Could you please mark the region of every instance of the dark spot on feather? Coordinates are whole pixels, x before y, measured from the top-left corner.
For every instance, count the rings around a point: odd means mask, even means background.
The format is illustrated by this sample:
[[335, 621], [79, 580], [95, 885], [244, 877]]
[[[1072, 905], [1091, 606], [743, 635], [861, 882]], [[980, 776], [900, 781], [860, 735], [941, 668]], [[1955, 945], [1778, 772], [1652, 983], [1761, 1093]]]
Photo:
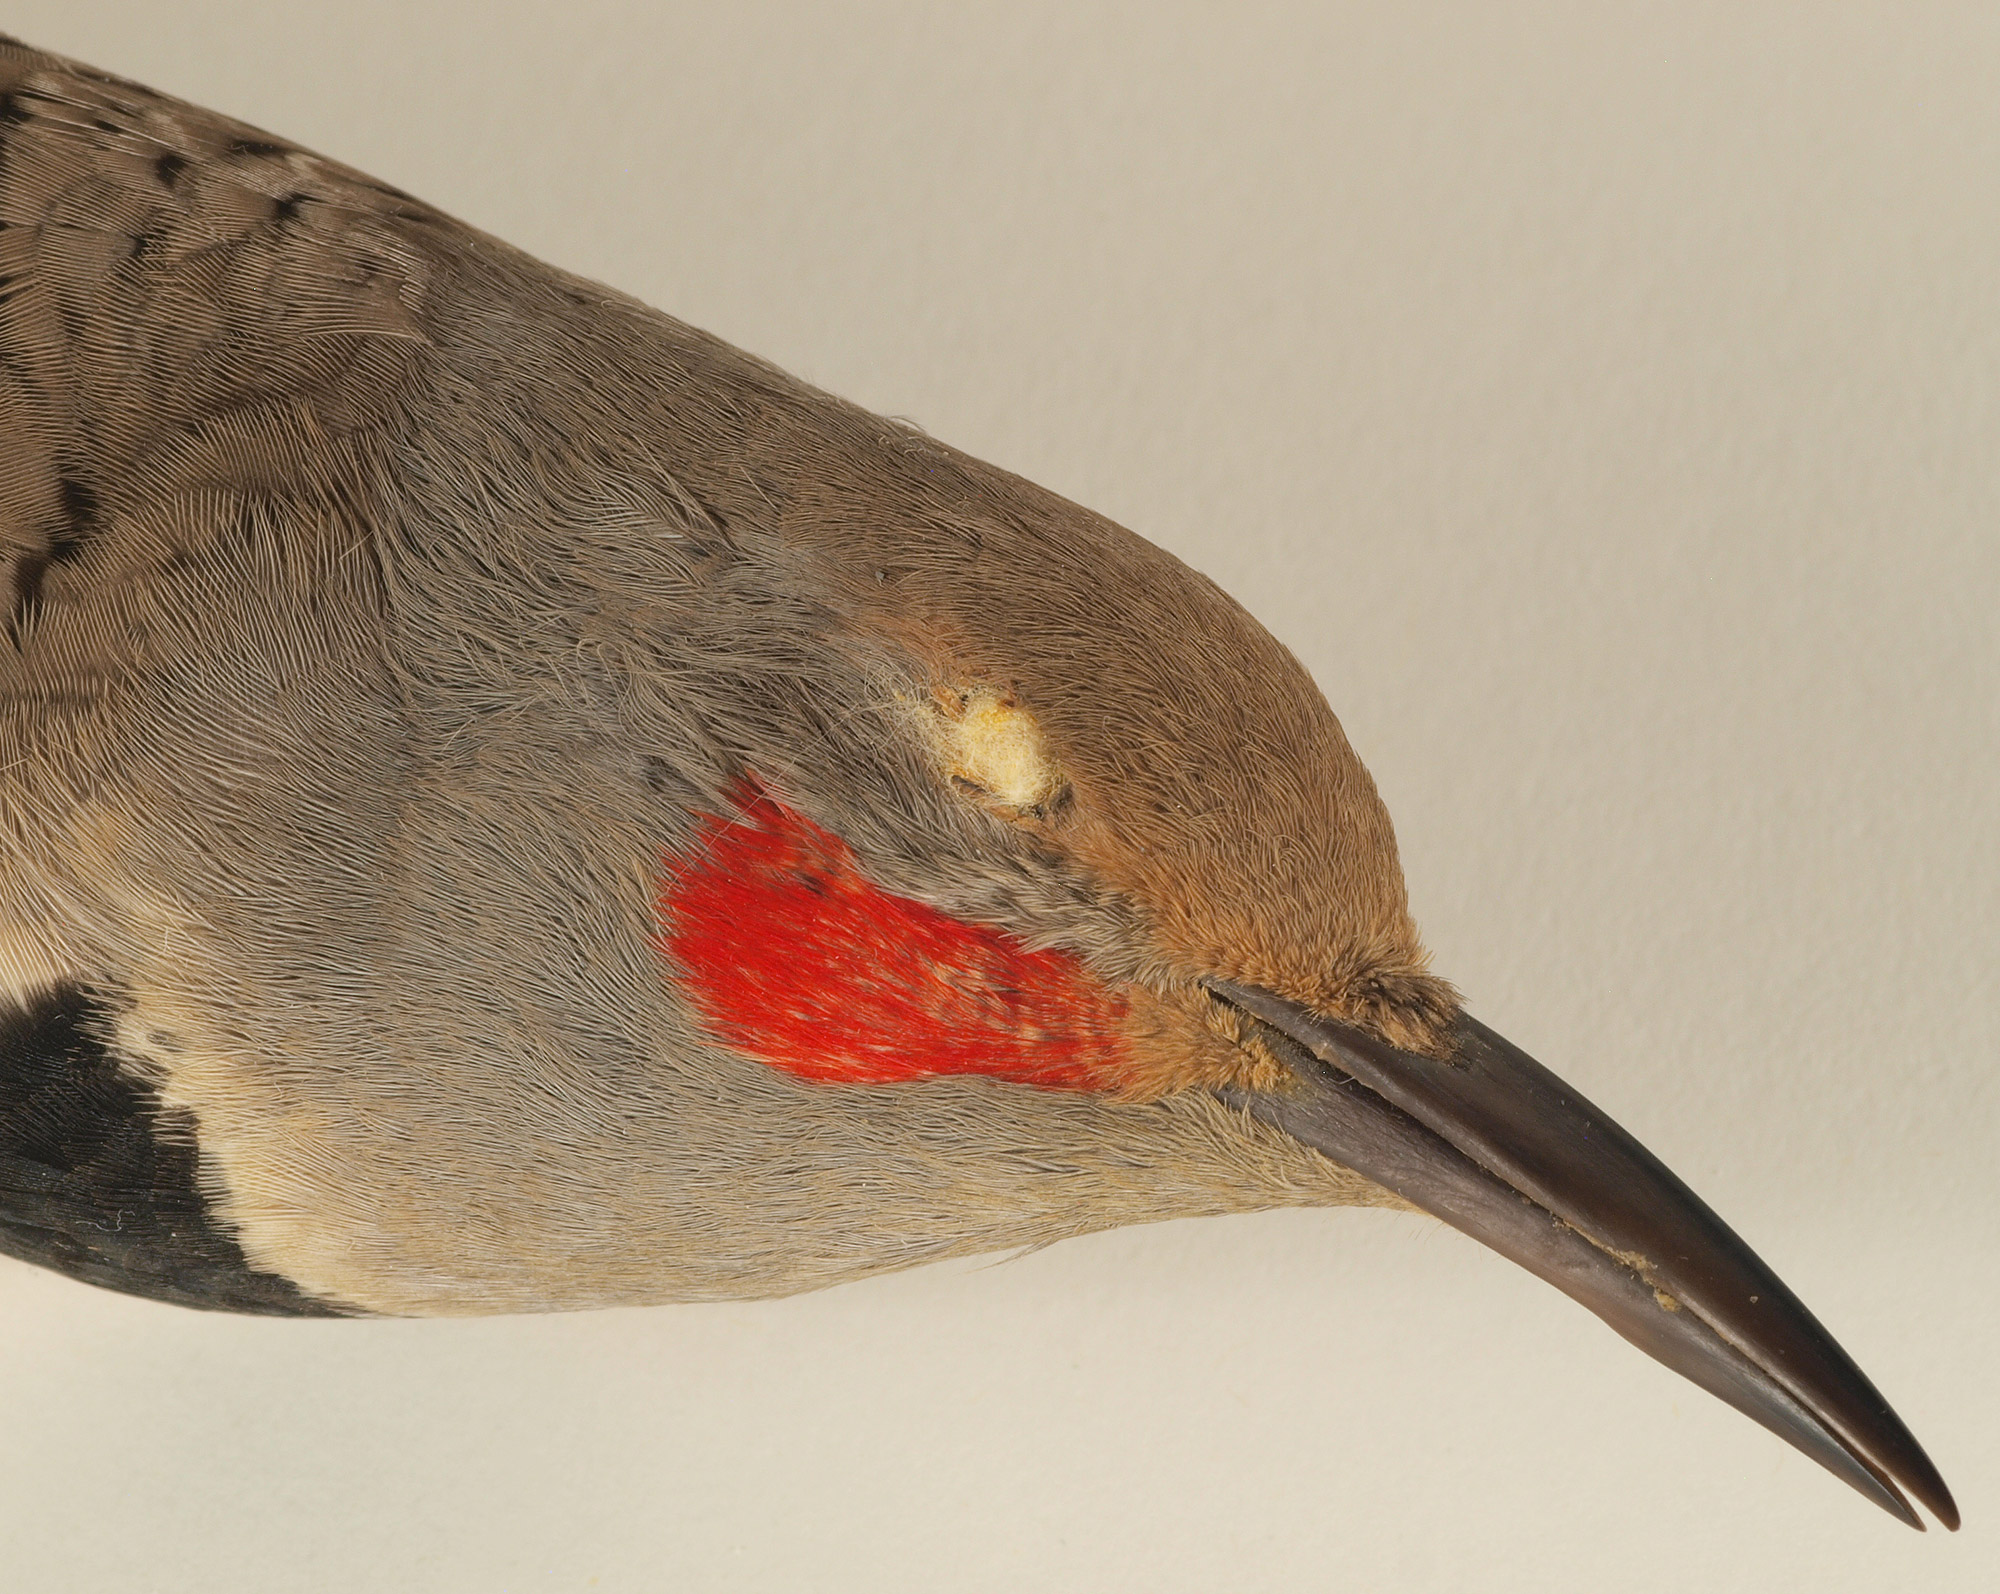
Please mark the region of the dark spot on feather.
[[42, 585], [48, 562], [46, 553], [24, 553], [16, 559], [12, 573], [12, 600], [9, 619], [9, 637], [18, 647], [40, 602]]
[[76, 477], [65, 476], [59, 479], [58, 497], [66, 522], [51, 532], [47, 553], [50, 562], [69, 563], [77, 559], [98, 528], [99, 501], [94, 489]]
[[22, 96], [14, 92], [10, 91], [5, 93], [0, 93], [0, 127], [22, 124], [29, 120], [32, 113], [24, 103]]
[[13, 597], [8, 626], [10, 638], [18, 648], [42, 599], [44, 582], [50, 566], [70, 564], [79, 559], [99, 530], [100, 503], [96, 491], [81, 478], [66, 474], [58, 478], [57, 497], [63, 520], [49, 530], [44, 549], [17, 557], [12, 574]]
[[730, 528], [728, 520], [712, 501], [682, 482], [682, 490], [701, 510], [713, 529], [728, 537]]
[[186, 157], [174, 151], [163, 151], [154, 161], [155, 175], [164, 186], [173, 189], [190, 163]]
[[128, 258], [135, 261], [142, 260], [157, 240], [157, 235], [148, 230], [140, 230], [133, 235], [128, 245], [127, 252]]
[[283, 226], [296, 218], [308, 197], [301, 193], [293, 192], [274, 201], [272, 219], [275, 225]]
[[157, 1091], [124, 1067], [108, 1041], [114, 1012], [110, 1002], [71, 984], [37, 996], [24, 1008], [0, 1009], [0, 1252], [104, 1287], [187, 1306], [271, 1315], [350, 1316], [350, 1308], [309, 1297], [288, 1279], [252, 1268], [231, 1230], [214, 1214], [199, 1182], [199, 1159], [192, 1116], [164, 1105]]

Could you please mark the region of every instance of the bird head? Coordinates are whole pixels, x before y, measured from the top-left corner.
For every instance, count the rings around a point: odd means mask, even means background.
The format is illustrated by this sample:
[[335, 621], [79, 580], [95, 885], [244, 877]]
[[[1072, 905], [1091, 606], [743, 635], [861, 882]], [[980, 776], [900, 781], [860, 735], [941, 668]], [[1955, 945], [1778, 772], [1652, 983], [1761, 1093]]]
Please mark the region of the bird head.
[[[1209, 581], [1122, 528], [254, 130], [0, 42], [9, 151], [0, 191], [33, 268], [0, 324], [29, 420], [0, 438], [12, 602], [0, 668], [0, 1080], [27, 1205], [0, 1209], [7, 1246], [119, 1287], [210, 1305], [423, 1314], [761, 1296], [1130, 1222], [1291, 1204], [1421, 1207], [1531, 1269], [1914, 1525], [1905, 1490], [1954, 1526], [1952, 1499], [1908, 1431], [1809, 1313], [1713, 1213], [1606, 1115], [1478, 1021], [1430, 968], [1410, 915], [1388, 815], [1319, 690], [1291, 654]], [[143, 1236], [105, 1239], [128, 1199], [151, 1208]]]
[[[1299, 662], [1219, 588], [1158, 548], [1077, 507], [917, 436], [892, 434], [895, 448], [864, 496], [866, 515], [797, 513], [766, 560], [767, 580], [812, 594], [795, 619], [803, 665], [790, 676], [791, 722], [711, 769], [702, 829], [665, 871], [663, 948], [694, 994], [738, 1044], [774, 1057], [782, 1034], [794, 1070], [818, 1078], [914, 1079], [970, 1071], [1148, 1101], [1189, 1089], [1272, 1082], [1283, 1072], [1211, 986], [1218, 979], [1253, 985], [1402, 1045], [1435, 1052], [1446, 1045], [1456, 994], [1432, 974], [1410, 915], [1389, 817], [1327, 703]], [[881, 452], [880, 443], [842, 461], [847, 482]], [[713, 717], [738, 728], [771, 721], [734, 708]], [[787, 1003], [808, 1005], [813, 1022], [787, 1020]], [[866, 1020], [880, 1033], [839, 1038]], [[842, 1044], [870, 1061], [840, 1064]]]
[[[1303, 1201], [1408, 1204], [1431, 1211], [1552, 1281], [1640, 1347], [1769, 1426], [1904, 1520], [1918, 1523], [1897, 1483], [1955, 1523], [1943, 1482], [1879, 1395], [1770, 1270], [1705, 1205], [1606, 1115], [1464, 1011], [1457, 991], [1433, 973], [1410, 914], [1390, 818], [1325, 699], [1295, 658], [1218, 588], [1158, 548], [1063, 500], [921, 437], [829, 406], [787, 439], [795, 495], [758, 521], [776, 534], [761, 556], [767, 590], [794, 592], [808, 667], [790, 676], [776, 733], [734, 746], [659, 876], [657, 946], [682, 995], [720, 1042], [766, 1066], [847, 1096], [916, 1090], [968, 1075], [988, 1087], [953, 1122], [979, 1136], [1072, 1158], [1082, 1208], [1103, 1196], [1105, 1165], [1077, 1155], [1079, 1135], [1102, 1145], [1107, 1113], [1147, 1126], [1162, 1213]], [[1092, 1099], [1089, 1119], [1046, 1110], [1063, 1095]], [[830, 441], [839, 457], [795, 462]], [[1323, 1169], [1316, 1179], [1272, 1139]]]

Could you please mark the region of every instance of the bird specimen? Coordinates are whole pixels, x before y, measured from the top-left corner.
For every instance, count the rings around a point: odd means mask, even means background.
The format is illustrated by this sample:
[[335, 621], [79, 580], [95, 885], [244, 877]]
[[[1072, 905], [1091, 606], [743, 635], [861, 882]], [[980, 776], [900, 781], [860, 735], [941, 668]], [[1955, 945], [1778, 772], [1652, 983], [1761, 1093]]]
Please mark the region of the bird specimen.
[[1644, 1350], [1771, 1428], [1906, 1522], [1958, 1517], [1936, 1469], [1859, 1370], [1743, 1242], [1627, 1133], [1471, 1015], [1429, 964], [1409, 911], [1389, 818], [1320, 692], [1294, 658], [1213, 584], [1121, 527], [270, 135], [22, 45], [0, 42], [0, 1249], [91, 1282], [186, 1305], [281, 1315], [473, 1314], [779, 1295], [934, 1259], [1048, 1242], [1117, 1224], [1293, 1205], [1415, 1205], [1556, 1283]]

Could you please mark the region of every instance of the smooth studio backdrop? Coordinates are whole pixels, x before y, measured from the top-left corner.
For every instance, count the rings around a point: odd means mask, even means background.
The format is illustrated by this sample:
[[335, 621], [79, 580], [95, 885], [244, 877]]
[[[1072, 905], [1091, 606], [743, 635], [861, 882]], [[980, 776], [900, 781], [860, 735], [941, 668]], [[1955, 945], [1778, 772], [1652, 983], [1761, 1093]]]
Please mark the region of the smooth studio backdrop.
[[1986, 1590], [2000, 1585], [2000, 1149], [1995, 605], [2000, 575], [2000, 11], [1987, 3], [863, 5], [12, 0], [0, 28], [290, 136], [1118, 518], [1216, 577], [1302, 656], [1328, 694], [1394, 812], [1419, 922], [1477, 1012], [1607, 1106], [1739, 1228], [1846, 1344], [1927, 1444], [1965, 1508], [1965, 1533], [1914, 1535], [1532, 1279], [1426, 1219], [1379, 1213], [1285, 1213], [1106, 1234], [1004, 1265], [939, 1268], [782, 1303], [436, 1324], [265, 1322], [187, 1314], [0, 1264], [0, 1562], [9, 1588], [95, 1594], [590, 1590], [977, 1591]]

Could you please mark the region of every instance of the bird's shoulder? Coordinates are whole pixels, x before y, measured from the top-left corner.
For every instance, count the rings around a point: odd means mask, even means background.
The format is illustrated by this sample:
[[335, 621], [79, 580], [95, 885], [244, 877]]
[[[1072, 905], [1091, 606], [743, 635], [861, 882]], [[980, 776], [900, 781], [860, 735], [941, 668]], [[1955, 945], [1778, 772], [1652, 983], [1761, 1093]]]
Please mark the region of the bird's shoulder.
[[92, 69], [0, 38], [0, 1251], [135, 1293], [196, 1305], [279, 1313], [323, 1311], [284, 1279], [254, 1269], [210, 1206], [188, 1117], [163, 1100], [123, 1034], [128, 966], [103, 946], [118, 901], [145, 894], [125, 845], [135, 827], [187, 832], [201, 824], [146, 768], [192, 757], [168, 726], [179, 697], [197, 724], [269, 717], [268, 689], [238, 669], [220, 691], [192, 684], [238, 633], [262, 624], [288, 636], [287, 657], [367, 629], [369, 578], [353, 552], [367, 507], [367, 452], [416, 381], [442, 246], [475, 235], [403, 194], [261, 131]]
[[251, 497], [336, 492], [343, 458], [411, 382], [412, 354], [426, 343], [424, 319], [437, 235], [465, 230], [393, 189], [248, 126], [11, 41], [0, 40], [0, 430], [7, 468], [0, 472], [0, 556], [9, 578], [10, 627], [18, 634], [42, 599], [90, 565], [98, 582], [197, 547]]

